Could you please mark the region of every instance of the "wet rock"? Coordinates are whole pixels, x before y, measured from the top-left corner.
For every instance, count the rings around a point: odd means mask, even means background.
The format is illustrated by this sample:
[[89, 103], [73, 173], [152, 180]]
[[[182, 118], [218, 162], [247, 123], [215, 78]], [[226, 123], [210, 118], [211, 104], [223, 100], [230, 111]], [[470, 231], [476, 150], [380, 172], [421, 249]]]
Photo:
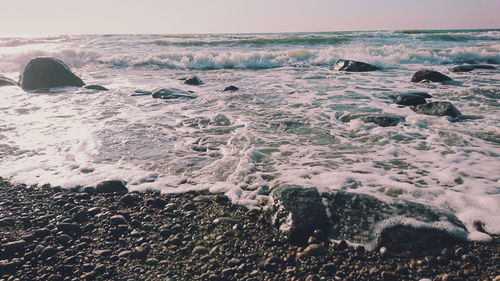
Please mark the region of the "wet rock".
[[479, 69], [493, 70], [498, 69], [494, 66], [490, 65], [472, 64], [474, 65], [464, 65], [451, 68], [450, 71], [455, 72], [468, 72]]
[[87, 89], [101, 91], [109, 91], [109, 89], [107, 89], [107, 88], [100, 85], [88, 85], [83, 88]]
[[416, 72], [413, 76], [411, 80], [411, 82], [439, 82], [449, 81], [453, 80], [449, 77], [439, 72], [431, 70], [425, 69], [424, 70], [420, 70]]
[[110, 218], [110, 223], [114, 225], [117, 225], [126, 224], [127, 222], [126, 218], [122, 215], [115, 215], [111, 217]]
[[147, 256], [148, 252], [146, 248], [139, 246], [137, 247], [135, 247], [133, 251], [134, 252], [134, 256], [139, 259], [145, 259]]
[[444, 116], [457, 117], [462, 116], [460, 112], [452, 103], [444, 101], [437, 101], [435, 102], [431, 102], [426, 104], [418, 105], [417, 106], [412, 108], [413, 111], [420, 114], [439, 116]]
[[201, 79], [196, 76], [192, 76], [194, 77], [189, 78], [184, 81], [184, 84], [198, 86], [198, 85], [202, 85], [203, 83]]
[[159, 260], [155, 258], [148, 258], [147, 260], [146, 258], [145, 264], [152, 266], [157, 265], [159, 262]]
[[192, 250], [192, 254], [195, 255], [200, 255], [200, 256], [204, 255], [208, 253], [208, 249], [206, 247], [202, 246], [197, 246]]
[[133, 255], [133, 252], [128, 250], [124, 250], [126, 251], [120, 251], [122, 252], [118, 253], [118, 257], [121, 258], [127, 258]]
[[19, 240], [17, 241], [9, 242], [3, 245], [2, 247], [5, 253], [9, 255], [12, 255], [16, 253], [23, 253], [27, 244], [28, 243], [24, 240]]
[[313, 188], [305, 188], [298, 186], [284, 185], [278, 187], [271, 192], [270, 197], [270, 201], [272, 216], [272, 223], [278, 228], [280, 232], [292, 242], [302, 244], [307, 242], [308, 237], [313, 235], [315, 230], [319, 229], [326, 233], [329, 229], [328, 221], [325, 210], [317, 190]]
[[136, 194], [130, 193], [125, 195], [120, 198], [120, 201], [123, 205], [130, 206], [136, 205], [139, 202], [143, 200]]
[[452, 214], [420, 204], [402, 200], [389, 203], [380, 200], [372, 196], [341, 191], [322, 193], [328, 211], [331, 215], [329, 219], [332, 226], [331, 237], [335, 239], [344, 239], [356, 243], [365, 244], [368, 249], [373, 249], [377, 247], [386, 247], [393, 252], [409, 251], [417, 253], [453, 245], [463, 240], [467, 233], [464, 225]]
[[53, 256], [54, 255], [58, 252], [57, 249], [54, 248], [50, 246], [46, 247], [41, 251], [40, 256], [41, 259], [46, 259]]
[[361, 117], [361, 120], [366, 123], [373, 123], [378, 125], [382, 127], [395, 126], [399, 123], [405, 121], [405, 118], [401, 116], [391, 115], [369, 115]]
[[326, 254], [327, 253], [326, 249], [323, 245], [319, 244], [312, 244], [308, 246], [303, 250], [303, 251], [298, 254], [299, 259], [300, 258], [314, 256], [321, 256]]
[[86, 84], [68, 68], [69, 67], [60, 60], [52, 57], [40, 57], [31, 60], [25, 67], [21, 74], [19, 84], [23, 90], [34, 90], [65, 86], [80, 87], [84, 86]]
[[164, 208], [167, 203], [165, 200], [158, 198], [151, 198], [146, 200], [146, 206], [153, 208]]
[[10, 273], [16, 271], [17, 269], [20, 265], [18, 262], [11, 262], [0, 260], [0, 271], [2, 274], [6, 273]]
[[96, 250], [92, 253], [96, 256], [99, 257], [106, 257], [111, 256], [112, 252], [112, 251], [108, 249], [103, 249], [105, 250]]
[[97, 185], [95, 189], [96, 194], [97, 193], [115, 193], [113, 192], [121, 193], [125, 193], [129, 190], [125, 187], [125, 183], [123, 181], [115, 180], [111, 180], [109, 181], [104, 181], [98, 184]]
[[401, 105], [412, 106], [428, 103], [423, 95], [414, 94], [410, 93], [403, 93], [396, 96], [393, 96], [394, 103]]
[[78, 233], [81, 231], [81, 227], [79, 224], [75, 223], [60, 223], [58, 224], [57, 225], [57, 229], [65, 233]]
[[0, 87], [5, 86], [17, 86], [17, 83], [13, 80], [2, 75], [0, 75]]
[[333, 67], [333, 69], [338, 71], [359, 72], [363, 72], [380, 70], [380, 68], [376, 66], [367, 63], [351, 60], [339, 59]]
[[222, 90], [225, 91], [237, 91], [240, 89], [237, 87], [232, 85], [227, 87], [226, 87]]
[[216, 114], [212, 119], [210, 122], [211, 125], [218, 126], [227, 126], [231, 125], [231, 123], [228, 117], [223, 114]]
[[154, 98], [167, 99], [179, 99], [177, 98], [194, 99], [198, 97], [194, 95], [193, 95], [189, 92], [184, 91], [179, 89], [171, 88], [163, 88], [157, 90], [152, 93], [152, 97]]
[[65, 245], [71, 242], [73, 239], [72, 237], [66, 234], [62, 234], [58, 236], [57, 236], [56, 240], [64, 245]]
[[381, 273], [382, 280], [385, 281], [396, 281], [400, 280], [400, 278], [399, 276], [395, 274], [390, 272], [385, 271]]

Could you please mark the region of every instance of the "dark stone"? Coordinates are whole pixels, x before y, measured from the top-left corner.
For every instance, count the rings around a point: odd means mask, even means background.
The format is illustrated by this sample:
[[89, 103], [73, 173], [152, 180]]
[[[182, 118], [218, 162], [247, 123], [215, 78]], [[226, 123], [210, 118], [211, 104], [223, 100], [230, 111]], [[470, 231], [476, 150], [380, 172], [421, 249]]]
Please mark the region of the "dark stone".
[[107, 88], [100, 85], [88, 85], [83, 88], [87, 89], [101, 91], [107, 91], [110, 89], [107, 89]]
[[128, 192], [128, 190], [125, 186], [125, 182], [118, 180], [111, 180], [109, 181], [104, 181], [98, 184], [97, 185], [95, 189], [96, 194], [97, 193], [112, 193], [116, 192], [120, 193], [124, 193]]
[[58, 59], [51, 57], [40, 57], [31, 60], [25, 67], [20, 77], [19, 84], [23, 90], [33, 90], [49, 88], [66, 86], [81, 87], [85, 85], [85, 84], [79, 77], [72, 73], [68, 66]]
[[490, 65], [482, 65], [476, 64], [474, 65], [464, 65], [451, 68], [450, 71], [455, 72], [469, 72], [478, 69], [482, 69], [493, 70], [498, 69], [494, 66]]
[[194, 77], [189, 78], [184, 81], [184, 84], [198, 86], [198, 85], [202, 85], [203, 83], [201, 79], [196, 76], [192, 76]]
[[128, 206], [132, 206], [136, 204], [141, 201], [142, 201], [142, 197], [141, 199], [137, 194], [132, 194], [130, 193], [125, 195], [120, 198], [120, 202], [124, 205]]
[[378, 67], [367, 63], [351, 60], [339, 59], [333, 67], [333, 69], [339, 71], [358, 72], [375, 71], [381, 69]]
[[60, 223], [58, 224], [57, 225], [57, 229], [65, 233], [78, 233], [81, 231], [81, 227], [79, 224], [75, 223]]
[[52, 233], [49, 229], [45, 228], [40, 228], [42, 229], [37, 229], [33, 234], [34, 237], [37, 238], [44, 238], [51, 235]]
[[426, 99], [421, 95], [408, 93], [403, 93], [393, 97], [394, 103], [401, 105], [412, 106], [423, 104], [427, 103]]
[[[425, 205], [403, 200], [399, 200], [389, 203], [380, 200], [370, 195], [350, 193], [343, 191], [335, 191], [321, 194], [323, 198], [331, 215], [329, 219], [332, 226], [330, 237], [337, 240], [345, 240], [355, 243], [363, 244], [369, 249], [385, 246], [393, 252], [400, 252], [411, 251], [417, 254], [426, 251], [431, 251], [443, 248], [442, 244], [437, 248], [438, 243], [442, 243], [446, 246], [454, 243], [459, 240], [465, 239], [467, 232], [465, 227], [455, 215]], [[421, 230], [430, 234], [419, 236]], [[433, 237], [439, 242], [433, 243]], [[446, 224], [447, 228], [439, 227]]]
[[154, 208], [164, 208], [167, 203], [165, 200], [158, 198], [151, 198], [147, 200], [146, 201], [146, 206]]
[[449, 81], [453, 80], [449, 77], [439, 72], [425, 69], [424, 70], [420, 70], [416, 72], [413, 76], [411, 80], [411, 82], [440, 82]]
[[6, 254], [11, 255], [15, 253], [20, 253], [24, 252], [24, 250], [27, 244], [27, 242], [23, 240], [19, 240], [17, 241], [9, 242], [3, 245], [3, 247], [2, 247]]
[[46, 259], [50, 257], [51, 257], [57, 253], [57, 250], [54, 248], [50, 246], [47, 247], [46, 247], [41, 251], [40, 258], [42, 259]]
[[17, 86], [17, 83], [13, 80], [4, 76], [0, 75], [0, 87], [5, 86]]
[[171, 88], [163, 88], [161, 89], [155, 90], [152, 94], [153, 99], [154, 98], [167, 99], [176, 99], [180, 98], [193, 99], [197, 98], [197, 96], [193, 95], [189, 92], [184, 91], [179, 89]]
[[240, 89], [237, 87], [232, 85], [227, 87], [226, 87], [222, 90], [225, 91], [237, 91]]
[[305, 188], [298, 186], [285, 185], [275, 188], [270, 195], [270, 201], [272, 213], [272, 222], [279, 230], [279, 231], [293, 243], [300, 244], [305, 244], [309, 236], [313, 235], [315, 230], [319, 229], [326, 233], [329, 229], [328, 221], [324, 207], [322, 203], [321, 198], [317, 190], [313, 188]]
[[405, 118], [401, 116], [391, 115], [369, 115], [361, 118], [362, 121], [366, 123], [373, 123], [378, 125], [382, 127], [395, 126], [400, 122], [404, 121], [406, 119]]
[[417, 106], [412, 108], [416, 113], [428, 115], [457, 117], [462, 116], [460, 112], [452, 103], [443, 101], [438, 101], [434, 102], [431, 102], [426, 104], [418, 105]]
[[154, 92], [151, 91], [143, 90], [136, 90], [133, 92], [135, 93], [130, 96], [143, 96], [150, 95]]

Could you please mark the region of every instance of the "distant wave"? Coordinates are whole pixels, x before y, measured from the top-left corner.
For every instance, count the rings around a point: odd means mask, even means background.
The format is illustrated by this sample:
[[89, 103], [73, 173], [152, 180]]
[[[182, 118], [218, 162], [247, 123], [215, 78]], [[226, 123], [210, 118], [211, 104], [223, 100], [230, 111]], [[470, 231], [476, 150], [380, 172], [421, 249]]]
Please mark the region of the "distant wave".
[[161, 46], [181, 46], [185, 47], [194, 46], [222, 46], [229, 45], [227, 46], [235, 45], [233, 46], [248, 45], [265, 45], [302, 44], [307, 45], [324, 44], [328, 45], [333, 44], [337, 44], [345, 42], [350, 40], [351, 38], [335, 36], [330, 37], [297, 37], [275, 38], [263, 38], [241, 39], [219, 40], [207, 41], [209, 40], [185, 41], [177, 41], [157, 40], [152, 42], [153, 44]]

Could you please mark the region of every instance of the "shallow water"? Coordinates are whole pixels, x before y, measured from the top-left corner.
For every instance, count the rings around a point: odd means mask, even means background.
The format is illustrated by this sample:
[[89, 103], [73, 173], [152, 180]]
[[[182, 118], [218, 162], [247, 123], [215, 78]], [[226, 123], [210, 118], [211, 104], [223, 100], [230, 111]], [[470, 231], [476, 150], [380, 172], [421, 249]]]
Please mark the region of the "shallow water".
[[[153, 188], [168, 192], [202, 189], [225, 192], [234, 202], [253, 207], [265, 204], [269, 190], [282, 183], [296, 184], [321, 190], [338, 189], [369, 194], [388, 201], [399, 198], [434, 206], [455, 213], [472, 232], [474, 221], [482, 221], [487, 232], [500, 234], [500, 202], [499, 127], [500, 70], [482, 70], [466, 73], [450, 73], [448, 68], [465, 63], [500, 64], [500, 30], [484, 31], [429, 31], [268, 34], [63, 36], [40, 38], [0, 38], [0, 72], [14, 79], [32, 57], [50, 55], [62, 59], [88, 84], [99, 84], [110, 88], [109, 93], [71, 88], [48, 94], [26, 93], [16, 87], [0, 87], [0, 175], [18, 182], [60, 185], [66, 187], [93, 185], [105, 179], [124, 179], [132, 191]], [[430, 101], [450, 101], [468, 118], [461, 120], [416, 114], [409, 108], [392, 104], [389, 95], [404, 92], [425, 92], [434, 96]], [[146, 96], [132, 96], [135, 90], [152, 90], [159, 87], [195, 91], [196, 99], [159, 100]], [[381, 127], [355, 119], [348, 122], [349, 114], [384, 113], [402, 116], [406, 120], [393, 127]], [[409, 82], [414, 72], [422, 68], [430, 68], [447, 74], [458, 82], [450, 84], [417, 84]], [[382, 71], [363, 73], [336, 72], [329, 69], [340, 58], [360, 60], [382, 67]], [[199, 76], [205, 83], [201, 86], [183, 85], [179, 78]], [[241, 88], [236, 92], [221, 92], [229, 84]]]

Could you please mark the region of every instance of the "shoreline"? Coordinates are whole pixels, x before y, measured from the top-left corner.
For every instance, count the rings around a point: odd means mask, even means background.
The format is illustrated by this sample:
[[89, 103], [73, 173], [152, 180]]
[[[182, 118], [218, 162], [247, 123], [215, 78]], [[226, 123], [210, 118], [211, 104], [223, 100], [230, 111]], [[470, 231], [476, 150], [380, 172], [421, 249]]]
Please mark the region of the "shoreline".
[[462, 242], [453, 247], [441, 249], [434, 255], [422, 256], [392, 255], [390, 251], [366, 252], [363, 247], [353, 247], [344, 242], [322, 242], [314, 237], [309, 238], [307, 245], [292, 245], [282, 238], [270, 221], [268, 214], [230, 203], [227, 197], [203, 191], [174, 194], [162, 194], [153, 191], [125, 193], [94, 193], [76, 192], [46, 185], [42, 187], [11, 184], [0, 177], [0, 280], [173, 280], [387, 280], [420, 280], [426, 278], [433, 280], [500, 280], [499, 271], [496, 267], [500, 260], [500, 245], [498, 236], [494, 236], [492, 242]]

